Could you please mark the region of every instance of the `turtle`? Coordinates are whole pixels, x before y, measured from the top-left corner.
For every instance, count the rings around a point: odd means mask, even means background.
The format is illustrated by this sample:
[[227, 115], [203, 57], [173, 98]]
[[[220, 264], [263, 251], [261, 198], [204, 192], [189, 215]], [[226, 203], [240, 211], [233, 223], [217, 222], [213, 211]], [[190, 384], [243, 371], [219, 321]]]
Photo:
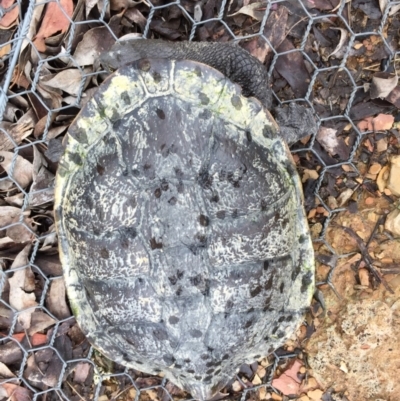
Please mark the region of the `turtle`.
[[[55, 215], [60, 254], [70, 305], [78, 323], [92, 345], [112, 360], [127, 367], [151, 374], [161, 374], [200, 401], [210, 399], [230, 381], [243, 363], [251, 363], [267, 355], [283, 344], [296, 330], [310, 304], [314, 288], [314, 258], [312, 242], [304, 209], [301, 183], [287, 143], [296, 136], [295, 123], [282, 129], [267, 110], [271, 103], [265, 66], [240, 47], [215, 43], [173, 43], [157, 40], [136, 40], [118, 44], [100, 58], [106, 71], [113, 70], [82, 109], [67, 132], [64, 152], [56, 174]], [[285, 123], [302, 110], [292, 106], [278, 114]]]

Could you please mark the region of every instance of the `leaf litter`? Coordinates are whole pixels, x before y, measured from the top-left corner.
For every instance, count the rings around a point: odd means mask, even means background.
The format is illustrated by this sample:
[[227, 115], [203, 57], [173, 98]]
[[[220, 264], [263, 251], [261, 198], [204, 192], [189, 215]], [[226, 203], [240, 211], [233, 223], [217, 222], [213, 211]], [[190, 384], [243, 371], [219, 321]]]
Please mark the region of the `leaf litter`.
[[[105, 24], [93, 22], [103, 10], [103, 2], [63, 0], [46, 4], [37, 2], [27, 36], [33, 43], [24, 40], [10, 90], [11, 97], [0, 127], [0, 228], [0, 252], [8, 279], [1, 296], [18, 311], [18, 319], [11, 340], [0, 346], [0, 359], [6, 361], [3, 376], [16, 374], [23, 357], [18, 341], [26, 348], [48, 343], [55, 333], [54, 348], [66, 359], [86, 357], [90, 347], [76, 324], [67, 303], [58, 255], [52, 208], [54, 177], [63, 147], [62, 142], [70, 122], [103, 80], [97, 60], [99, 54], [112, 46], [115, 37], [135, 37], [141, 35], [149, 22], [149, 7], [146, 1], [113, 1], [104, 14]], [[367, 206], [366, 220], [376, 222], [380, 215], [386, 215], [386, 223], [379, 226], [398, 236], [397, 189], [392, 186], [398, 176], [396, 156], [399, 152], [398, 126], [394, 118], [400, 107], [400, 95], [395, 62], [388, 71], [380, 71], [380, 65], [389, 55], [380, 35], [371, 35], [354, 41], [352, 48], [348, 49], [349, 32], [342, 18], [357, 32], [377, 30], [387, 2], [381, 0], [378, 5], [332, 0], [316, 0], [302, 4], [284, 2], [272, 5], [263, 29], [263, 37], [259, 35], [267, 2], [253, 1], [229, 2], [225, 25], [217, 21], [218, 2], [207, 0], [201, 4], [183, 0], [180, 5], [196, 20], [207, 21], [198, 26], [195, 39], [226, 42], [232, 39], [228, 26], [236, 36], [249, 36], [248, 40], [239, 43], [268, 67], [274, 62], [272, 85], [279, 101], [305, 97], [315, 66], [337, 67], [347, 53], [346, 69], [360, 88], [355, 94], [350, 112], [353, 123], [364, 135], [351, 166], [333, 167], [324, 173], [321, 167], [321, 159], [328, 167], [347, 161], [357, 137], [353, 127], [347, 120], [338, 118], [322, 124], [316, 138], [309, 138], [294, 146], [296, 163], [303, 180], [311, 232], [316, 237], [320, 234], [330, 209], [345, 208], [352, 219], [352, 230], [362, 239], [367, 237], [361, 228], [353, 225], [355, 213]], [[304, 363], [303, 345], [320, 324], [314, 314], [308, 321], [309, 325], [300, 327], [296, 338], [290, 340], [277, 354], [296, 352], [296, 358], [281, 364], [273, 379], [276, 385], [288, 377], [300, 386], [292, 390], [282, 387], [283, 394], [293, 391], [302, 401], [322, 399], [322, 386], [309, 375]], [[312, 91], [308, 99], [322, 119], [340, 115], [346, 110], [353, 85], [345, 69], [321, 70], [314, 78]], [[58, 384], [61, 361], [53, 351], [46, 350], [30, 353], [23, 375], [29, 384], [39, 389]], [[150, 25], [150, 36], [173, 40], [186, 40], [191, 30], [190, 21], [178, 6], [155, 10]], [[92, 393], [93, 366], [79, 361], [66, 371], [61, 387], [69, 398]], [[273, 360], [265, 358], [258, 363], [240, 371], [236, 380], [229, 384], [225, 391], [234, 396], [236, 390], [261, 386], [272, 372]], [[120, 395], [118, 399], [133, 399], [138, 395], [129, 380], [104, 380], [99, 398]], [[338, 253], [354, 250], [354, 239], [338, 227], [347, 223], [339, 218], [328, 233]], [[22, 384], [0, 385], [1, 394], [20, 401], [33, 395]], [[0, 30], [11, 37], [19, 20], [15, 6], [0, 19]], [[396, 271], [397, 255], [391, 246], [384, 249], [386, 256], [373, 259], [381, 263], [380, 272]], [[0, 331], [4, 336], [9, 330], [14, 314], [10, 309], [0, 307]], [[362, 287], [376, 287], [376, 280], [365, 265], [356, 272]], [[386, 41], [396, 47], [397, 21], [391, 16], [385, 35]], [[133, 373], [137, 386], [160, 385], [162, 379]], [[301, 52], [302, 36], [309, 21], [303, 6], [311, 13], [320, 17], [312, 26]], [[260, 400], [281, 397], [262, 387], [250, 393]], [[166, 393], [161, 390], [143, 390], [141, 399], [163, 399]], [[35, 240], [40, 242], [33, 267], [28, 263]], [[168, 391], [179, 399], [186, 395], [168, 382]], [[336, 13], [344, 4], [341, 18], [325, 18], [323, 14]], [[11, 48], [3, 45], [0, 49], [0, 57], [6, 56]], [[314, 198], [313, 189], [320, 180], [319, 198]], [[102, 356], [95, 356], [97, 363], [109, 365]], [[12, 7], [15, 2], [3, 0], [2, 7]], [[40, 78], [36, 83], [35, 94], [31, 92], [36, 73]], [[312, 142], [314, 153], [302, 151]], [[114, 372], [122, 372], [124, 368], [114, 365]], [[394, 16], [397, 6], [392, 6], [389, 15]], [[287, 53], [276, 58], [274, 50]], [[337, 283], [339, 293], [346, 283]], [[70, 21], [79, 23], [71, 31]], [[25, 147], [38, 139], [44, 142]], [[42, 273], [50, 280], [46, 287]], [[326, 271], [322, 264], [317, 272]], [[13, 148], [21, 145], [16, 155]], [[89, 25], [80, 23], [90, 19]], [[295, 377], [291, 373], [296, 365]], [[24, 204], [24, 192], [28, 202]]]

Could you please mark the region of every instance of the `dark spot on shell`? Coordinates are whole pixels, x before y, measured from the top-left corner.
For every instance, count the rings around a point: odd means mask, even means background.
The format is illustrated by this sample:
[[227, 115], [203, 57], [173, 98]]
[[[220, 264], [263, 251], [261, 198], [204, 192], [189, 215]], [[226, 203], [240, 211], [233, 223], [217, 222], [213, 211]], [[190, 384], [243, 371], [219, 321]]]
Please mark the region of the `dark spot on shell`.
[[248, 314], [254, 312], [254, 307], [252, 307], [245, 312], [248, 313]]
[[121, 100], [127, 105], [131, 104], [131, 100], [127, 91], [125, 91], [121, 93]]
[[208, 369], [206, 372], [206, 374], [212, 374], [214, 372], [214, 368], [210, 368], [212, 369]]
[[204, 109], [199, 115], [199, 119], [202, 119], [207, 120], [211, 118], [212, 116], [212, 114], [210, 110], [206, 109]]
[[177, 203], [177, 199], [174, 197], [173, 197], [169, 199], [168, 202], [169, 204], [173, 206], [174, 205]]
[[303, 236], [302, 234], [299, 238], [299, 243], [301, 244], [307, 241], [308, 237], [307, 236], [303, 234]]
[[100, 254], [101, 258], [106, 259], [110, 258], [109, 257], [109, 253], [107, 249], [106, 248], [102, 248], [100, 252]]
[[163, 179], [161, 182], [161, 186], [160, 184], [162, 191], [167, 191], [169, 189], [169, 185], [167, 181], [165, 180], [167, 179]]
[[248, 328], [252, 326], [253, 322], [254, 321], [250, 320], [246, 322], [244, 326], [244, 328]]
[[104, 174], [105, 170], [105, 169], [102, 165], [98, 164], [97, 163], [96, 169], [98, 173], [98, 174], [102, 176]]
[[162, 249], [163, 247], [162, 242], [157, 242], [155, 238], [153, 237], [150, 241], [150, 245], [151, 249]]
[[180, 296], [182, 293], [183, 292], [182, 287], [180, 287], [176, 290], [175, 294], [178, 296]]
[[210, 200], [212, 202], [217, 203], [219, 200], [219, 196], [220, 195], [216, 194], [212, 196]]
[[175, 363], [174, 368], [179, 369], [181, 369], [183, 366], [180, 364]]
[[156, 198], [160, 198], [162, 192], [160, 188], [157, 188], [154, 192], [154, 194]]
[[273, 276], [271, 273], [271, 275], [266, 283], [265, 283], [264, 288], [267, 292], [268, 291], [272, 288], [273, 282]]
[[224, 219], [226, 215], [226, 212], [223, 210], [221, 210], [216, 213], [216, 217], [220, 219]]
[[234, 304], [232, 300], [229, 300], [226, 302], [225, 309], [229, 311], [231, 308], [232, 310], [232, 308]]
[[285, 320], [285, 316], [281, 316], [278, 320], [278, 322], [281, 322]]
[[214, 374], [217, 375], [221, 373], [221, 369], [217, 369]]
[[198, 381], [199, 381], [203, 378], [201, 376], [197, 375], [195, 375], [194, 378]]
[[82, 164], [82, 160], [81, 156], [77, 153], [68, 153], [68, 157], [71, 161], [77, 165], [81, 165]]
[[187, 358], [188, 359], [184, 359], [184, 362], [188, 364], [189, 363], [191, 362], [191, 359]]
[[250, 293], [250, 294], [252, 298], [256, 296], [261, 293], [262, 289], [262, 288], [259, 284], [258, 286], [251, 290]]
[[210, 375], [206, 376], [203, 380], [205, 382], [211, 382], [211, 381], [213, 377], [212, 375]]
[[276, 136], [274, 131], [272, 127], [273, 126], [265, 125], [263, 128], [263, 136], [270, 139], [274, 138]]
[[262, 355], [258, 355], [258, 354], [252, 357], [256, 360], [257, 360], [262, 357], [260, 356]]
[[202, 72], [200, 68], [201, 67], [196, 66], [194, 72], [198, 77], [201, 77], [202, 76]]
[[[274, 351], [274, 347], [269, 347], [267, 353], [268, 351], [268, 354], [272, 353]], [[269, 339], [268, 335], [265, 339], [267, 342]]]
[[85, 131], [81, 129], [80, 129], [76, 131], [74, 137], [77, 141], [83, 144], [87, 144], [88, 142], [87, 136]]
[[267, 209], [267, 204], [265, 200], [263, 198], [260, 203], [260, 207], [262, 211], [266, 211]]
[[203, 278], [200, 274], [193, 277], [190, 277], [190, 281], [193, 286], [197, 286], [201, 284], [203, 282]]
[[281, 294], [283, 293], [284, 287], [285, 287], [284, 282], [282, 282], [279, 289]]
[[178, 279], [176, 276], [172, 276], [168, 277], [169, 280], [172, 285], [175, 285], [177, 283]]
[[209, 225], [209, 218], [203, 214], [199, 216], [199, 219], [200, 225], [205, 227]]
[[266, 261], [264, 261], [263, 265], [263, 269], [266, 270], [268, 270], [270, 263], [267, 259]]
[[281, 331], [277, 333], [277, 337], [279, 338], [283, 338], [285, 335], [286, 334], [282, 331]]
[[158, 83], [161, 82], [162, 78], [162, 77], [160, 73], [156, 71], [154, 71], [152, 75], [154, 80], [154, 82]]
[[184, 175], [184, 174], [180, 168], [174, 168], [175, 175], [180, 179], [182, 179]]
[[271, 334], [275, 334], [279, 328], [279, 326], [275, 326], [271, 332]]
[[312, 282], [312, 278], [313, 276], [312, 272], [307, 272], [307, 273], [303, 275], [302, 279], [301, 292], [303, 293], [308, 290], [309, 287]]
[[153, 331], [153, 335], [156, 339], [160, 341], [164, 341], [168, 339], [168, 335], [165, 330], [161, 329], [154, 329]]
[[189, 332], [191, 336], [195, 338], [199, 338], [202, 337], [202, 332], [200, 330], [194, 329], [192, 330], [189, 331]]
[[152, 166], [151, 164], [147, 163], [143, 165], [143, 169], [146, 171], [150, 169]]
[[248, 142], [252, 142], [252, 135], [250, 131], [246, 131], [246, 137], [248, 141]]
[[175, 359], [173, 355], [169, 354], [164, 354], [162, 358], [164, 361], [168, 366], [172, 365], [175, 361]]
[[229, 354], [225, 354], [222, 358], [222, 360], [228, 360], [229, 358]]
[[237, 218], [238, 216], [238, 209], [234, 209], [231, 216], [233, 217], [231, 218]]
[[201, 92], [199, 94], [199, 98], [202, 105], [206, 105], [209, 104], [210, 100], [208, 96], [205, 94]]
[[176, 272], [178, 280], [182, 279], [184, 275], [184, 272], [179, 270], [177, 270], [177, 274]]
[[[205, 360], [210, 359], [210, 355], [208, 354], [203, 354], [199, 357], [203, 360]], [[208, 364], [205, 365], [208, 366]], [[212, 366], [211, 364], [210, 366]]]
[[181, 181], [179, 181], [177, 185], [177, 189], [178, 193], [182, 193], [181, 194], [184, 192], [184, 187], [185, 189], [183, 182]]
[[213, 178], [212, 177], [207, 170], [208, 169], [202, 168], [200, 172], [199, 171], [198, 181], [199, 185], [203, 188], [210, 188], [213, 182]]
[[129, 174], [128, 170], [126, 169], [125, 168], [122, 172], [123, 177], [124, 176], [128, 176]]
[[143, 362], [139, 361], [134, 361], [136, 364], [143, 365]]
[[292, 321], [293, 317], [292, 315], [288, 315], [286, 318], [286, 322], [287, 320], [288, 322]]
[[176, 324], [178, 323], [180, 319], [178, 317], [174, 316], [170, 316], [169, 319], [169, 323], [172, 324]]
[[196, 372], [192, 369], [187, 369], [187, 371], [186, 369], [187, 373], [193, 374]]
[[157, 116], [161, 119], [164, 120], [165, 118], [165, 112], [161, 109], [157, 109], [156, 112]]
[[233, 97], [232, 95], [231, 102], [232, 104], [236, 110], [240, 110], [242, 107], [242, 103], [240, 97], [236, 95], [234, 95]]
[[139, 59], [138, 65], [139, 69], [146, 72], [150, 70], [151, 66], [151, 64], [149, 60], [147, 59], [141, 59], [140, 61]]

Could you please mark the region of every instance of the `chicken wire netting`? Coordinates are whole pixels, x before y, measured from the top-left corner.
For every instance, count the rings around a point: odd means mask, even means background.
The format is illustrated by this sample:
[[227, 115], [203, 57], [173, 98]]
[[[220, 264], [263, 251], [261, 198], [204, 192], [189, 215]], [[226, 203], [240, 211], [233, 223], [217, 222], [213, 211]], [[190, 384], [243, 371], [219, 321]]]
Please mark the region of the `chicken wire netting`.
[[[400, 91], [395, 73], [400, 24], [398, 13], [400, 2], [381, 1], [295, 0], [270, 2], [202, 0], [198, 1], [66, 0], [56, 2], [0, 0], [0, 116], [0, 264], [1, 268], [0, 337], [0, 400], [156, 400], [191, 399], [187, 395], [160, 377], [154, 377], [113, 364], [95, 351], [78, 328], [67, 303], [58, 252], [52, 208], [54, 197], [54, 178], [63, 147], [62, 140], [72, 120], [105, 77], [97, 57], [122, 36], [183, 40], [235, 42], [263, 62], [270, 73], [275, 105], [296, 101], [314, 109], [319, 130], [293, 146], [292, 151], [303, 181], [307, 213], [313, 238], [323, 249], [317, 256], [331, 269], [325, 278], [318, 277], [320, 285], [327, 283], [336, 291], [330, 280], [337, 259], [344, 256], [327, 241], [326, 233], [338, 213], [348, 210], [357, 213], [355, 194], [362, 187], [371, 192], [376, 191], [376, 173], [368, 169], [378, 160], [383, 166], [388, 152], [396, 155], [399, 136], [396, 126], [400, 104]], [[303, 358], [301, 346], [281, 348], [272, 356], [250, 366], [244, 366], [228, 386], [229, 399], [282, 399], [271, 385], [276, 369], [284, 365], [291, 356]], [[376, 144], [388, 137], [385, 152], [376, 153]], [[383, 196], [395, 201], [390, 193], [384, 191]], [[392, 117], [389, 127], [384, 116]], [[328, 391], [321, 399], [330, 400]], [[369, 168], [360, 171], [361, 163]]]

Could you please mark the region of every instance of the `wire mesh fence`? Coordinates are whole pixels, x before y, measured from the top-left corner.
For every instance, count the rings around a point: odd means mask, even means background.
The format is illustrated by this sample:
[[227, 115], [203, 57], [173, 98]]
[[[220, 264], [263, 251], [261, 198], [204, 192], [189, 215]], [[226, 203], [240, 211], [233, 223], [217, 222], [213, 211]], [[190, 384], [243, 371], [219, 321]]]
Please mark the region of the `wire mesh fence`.
[[[0, 373], [1, 377], [0, 399], [21, 400], [158, 400], [191, 399], [187, 395], [163, 379], [109, 364], [93, 350], [78, 328], [66, 302], [52, 209], [54, 177], [62, 150], [62, 139], [75, 115], [90, 97], [105, 75], [97, 59], [120, 37], [164, 38], [170, 40], [233, 41], [246, 49], [264, 63], [270, 74], [275, 106], [293, 101], [305, 104], [314, 110], [320, 131], [291, 147], [302, 174], [307, 211], [314, 240], [323, 245], [331, 268], [339, 255], [326, 239], [326, 231], [337, 214], [354, 206], [350, 198], [360, 186], [359, 177], [365, 177], [359, 166], [359, 159], [369, 166], [372, 152], [367, 149], [388, 133], [371, 116], [394, 113], [399, 106], [397, 82], [386, 93], [381, 89], [374, 103], [369, 84], [377, 72], [386, 73], [383, 79], [390, 80], [396, 67], [400, 21], [398, 17], [399, 1], [370, 1], [303, 0], [246, 2], [238, 0], [226, 1], [101, 0], [18, 1], [2, 0], [0, 4], [0, 117], [0, 265], [2, 269], [0, 280]], [[240, 391], [232, 391], [230, 399], [253, 400], [269, 399], [273, 390], [271, 383], [275, 370], [291, 356], [301, 354], [301, 349], [280, 350], [270, 358], [241, 371], [243, 377], [259, 374], [259, 382], [238, 380]], [[398, 131], [392, 128], [389, 134], [399, 139]], [[362, 186], [374, 185], [372, 176], [370, 182], [363, 180]], [[318, 283], [329, 281], [329, 276]]]

